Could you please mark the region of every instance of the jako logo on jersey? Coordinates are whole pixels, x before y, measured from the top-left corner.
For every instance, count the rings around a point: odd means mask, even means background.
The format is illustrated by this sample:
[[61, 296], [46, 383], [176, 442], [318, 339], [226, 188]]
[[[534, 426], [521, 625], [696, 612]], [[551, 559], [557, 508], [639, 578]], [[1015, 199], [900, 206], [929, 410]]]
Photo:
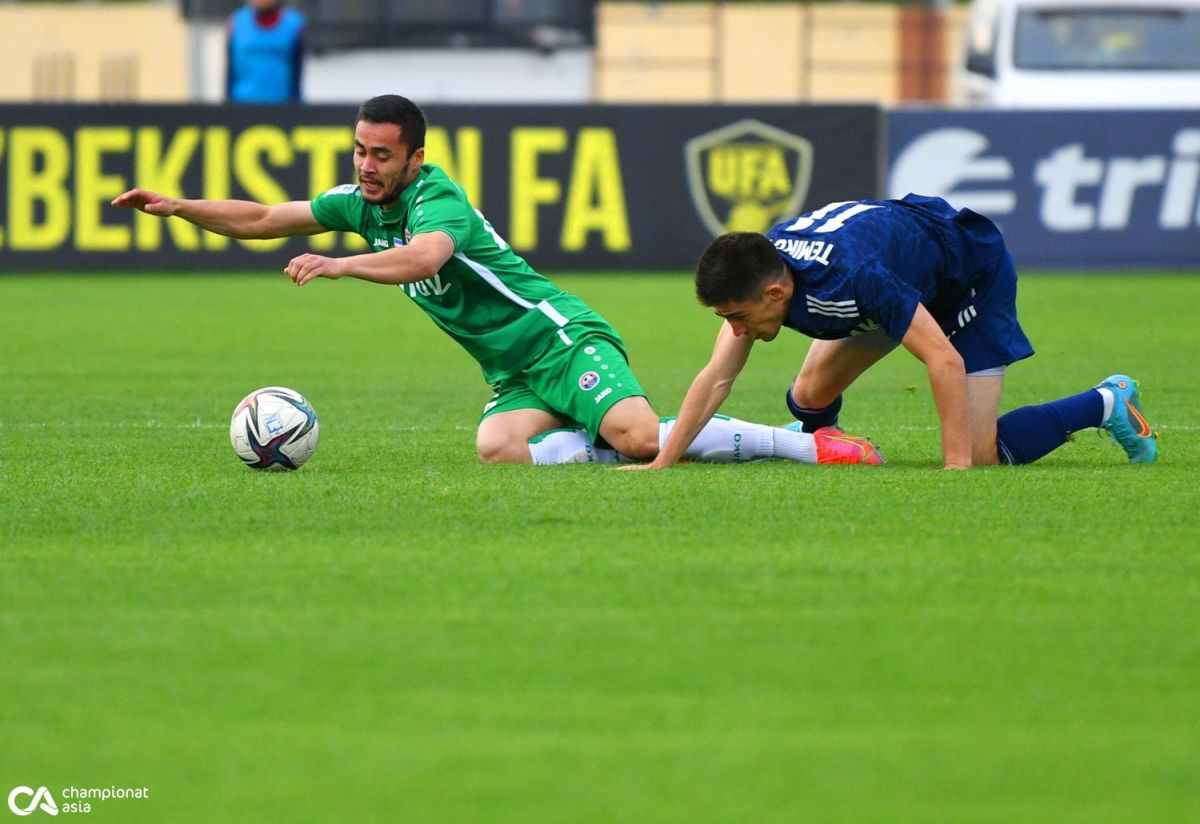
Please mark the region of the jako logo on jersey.
[[699, 217], [714, 237], [728, 231], [763, 232], [784, 218], [799, 212], [812, 182], [813, 149], [810, 141], [753, 119], [745, 119], [690, 139], [684, 146], [690, 193]]
[[[19, 786], [11, 791], [8, 797], [8, 806], [15, 815], [22, 816], [27, 816], [31, 814], [40, 806], [42, 811], [52, 816], [57, 816], [59, 812], [58, 806], [47, 788], [43, 786], [34, 791], [31, 787]], [[20, 806], [17, 800], [18, 796], [28, 796], [32, 799], [27, 806]]]
[[594, 371], [589, 371], [580, 376], [578, 383], [580, 389], [584, 391], [589, 391], [595, 388], [598, 384], [600, 380], [599, 374]]

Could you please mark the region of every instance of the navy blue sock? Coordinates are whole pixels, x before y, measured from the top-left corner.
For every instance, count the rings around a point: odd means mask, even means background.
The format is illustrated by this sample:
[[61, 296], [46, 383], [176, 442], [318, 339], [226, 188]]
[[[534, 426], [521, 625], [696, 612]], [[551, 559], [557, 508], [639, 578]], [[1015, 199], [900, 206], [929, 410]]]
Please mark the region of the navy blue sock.
[[811, 409], [798, 406], [793, 399], [792, 386], [789, 386], [786, 396], [786, 402], [789, 410], [796, 419], [801, 422], [803, 432], [810, 433], [827, 426], [836, 426], [840, 410], [842, 406], [842, 395], [838, 396], [830, 405], [823, 408]]
[[1007, 464], [1025, 464], [1034, 462], [1064, 444], [1072, 433], [1087, 428], [1099, 427], [1102, 421], [1104, 405], [1101, 394], [1093, 389], [1080, 394], [1043, 404], [1018, 408], [1000, 417], [997, 422], [997, 444], [1000, 461]]

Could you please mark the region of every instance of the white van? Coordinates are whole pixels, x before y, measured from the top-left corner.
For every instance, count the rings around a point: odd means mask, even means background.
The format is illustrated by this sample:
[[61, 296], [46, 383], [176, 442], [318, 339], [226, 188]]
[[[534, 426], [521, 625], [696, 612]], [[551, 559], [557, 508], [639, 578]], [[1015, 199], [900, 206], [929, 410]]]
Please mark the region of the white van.
[[960, 80], [962, 97], [968, 104], [1013, 108], [1200, 108], [1200, 0], [973, 0], [965, 34], [965, 58]]

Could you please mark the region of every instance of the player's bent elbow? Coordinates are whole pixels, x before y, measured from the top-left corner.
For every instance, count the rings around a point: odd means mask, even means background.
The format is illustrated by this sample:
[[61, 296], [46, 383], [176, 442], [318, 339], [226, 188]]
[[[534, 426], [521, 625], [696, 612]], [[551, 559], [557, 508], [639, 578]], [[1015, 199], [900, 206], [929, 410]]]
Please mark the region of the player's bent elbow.
[[433, 278], [438, 275], [440, 271], [440, 267], [436, 266], [422, 266], [419, 271], [416, 280], [425, 280]]
[[439, 274], [440, 269], [428, 265], [422, 261], [411, 262], [402, 268], [389, 268], [381, 273], [380, 279], [385, 282], [401, 285], [428, 280]]

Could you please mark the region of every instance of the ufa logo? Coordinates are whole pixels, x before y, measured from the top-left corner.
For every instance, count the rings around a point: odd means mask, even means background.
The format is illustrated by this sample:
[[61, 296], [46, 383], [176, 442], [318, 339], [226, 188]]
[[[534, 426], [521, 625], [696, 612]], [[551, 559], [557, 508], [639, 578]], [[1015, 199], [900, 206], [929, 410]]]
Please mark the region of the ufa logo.
[[814, 149], [808, 140], [753, 119], [745, 119], [691, 139], [684, 145], [690, 192], [695, 207], [702, 221], [714, 236], [731, 231], [765, 232], [772, 225], [799, 212], [811, 182]]
[[[39, 806], [42, 811], [52, 816], [58, 816], [59, 810], [52, 796], [47, 788], [42, 786], [35, 791], [31, 788], [26, 786], [18, 786], [11, 791], [8, 797], [8, 806], [13, 813], [19, 816], [26, 816], [32, 814]], [[28, 796], [32, 798], [26, 807], [21, 807], [17, 800], [19, 796]]]

